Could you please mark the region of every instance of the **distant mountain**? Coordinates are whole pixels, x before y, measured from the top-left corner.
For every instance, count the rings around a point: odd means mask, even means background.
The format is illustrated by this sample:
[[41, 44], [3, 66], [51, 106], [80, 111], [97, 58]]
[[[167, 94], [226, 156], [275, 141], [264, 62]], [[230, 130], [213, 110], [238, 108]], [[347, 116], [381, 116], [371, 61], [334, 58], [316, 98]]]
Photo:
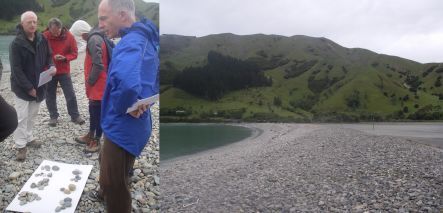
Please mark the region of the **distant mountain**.
[[[20, 14], [27, 10], [31, 10], [36, 11], [39, 18], [39, 30], [45, 30], [48, 20], [53, 17], [60, 18], [66, 26], [70, 27], [72, 23], [79, 19], [83, 19], [92, 25], [98, 24], [97, 11], [100, 0], [21, 0], [20, 1], [14, 0], [2, 0], [0, 3], [0, 34], [14, 34], [16, 25], [20, 22]], [[141, 0], [135, 0], [137, 14], [144, 16], [150, 19], [159, 26], [159, 3], [147, 3]]]
[[[202, 37], [195, 37], [175, 35], [161, 35], [161, 62], [160, 72], [161, 80], [161, 112], [163, 121], [175, 121], [182, 120], [189, 121], [237, 119], [259, 121], [332, 121], [383, 120], [411, 119], [416, 120], [443, 120], [443, 88], [440, 83], [443, 73], [443, 63], [422, 64], [408, 59], [376, 53], [365, 49], [355, 48], [346, 48], [326, 38], [317, 38], [299, 35], [290, 37], [263, 34], [241, 36], [232, 34], [219, 34]], [[214, 52], [246, 62], [255, 64], [264, 75], [272, 80], [272, 86], [249, 87], [223, 93], [223, 97], [213, 101], [186, 90], [181, 85], [174, 84], [174, 80], [181, 77], [182, 70], [201, 68], [208, 65], [208, 52]]]

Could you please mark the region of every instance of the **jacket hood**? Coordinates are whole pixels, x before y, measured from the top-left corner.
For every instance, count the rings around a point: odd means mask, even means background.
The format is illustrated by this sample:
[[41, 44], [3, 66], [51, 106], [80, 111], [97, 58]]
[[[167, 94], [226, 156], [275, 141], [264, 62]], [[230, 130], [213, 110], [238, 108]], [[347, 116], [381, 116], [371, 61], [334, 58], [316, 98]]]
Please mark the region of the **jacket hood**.
[[145, 18], [142, 18], [139, 22], [135, 22], [132, 26], [128, 28], [124, 28], [120, 30], [120, 34], [122, 37], [129, 33], [129, 32], [134, 31], [141, 33], [146, 37], [148, 37], [154, 42], [157, 47], [159, 43], [159, 34], [158, 29], [154, 23], [149, 20]]

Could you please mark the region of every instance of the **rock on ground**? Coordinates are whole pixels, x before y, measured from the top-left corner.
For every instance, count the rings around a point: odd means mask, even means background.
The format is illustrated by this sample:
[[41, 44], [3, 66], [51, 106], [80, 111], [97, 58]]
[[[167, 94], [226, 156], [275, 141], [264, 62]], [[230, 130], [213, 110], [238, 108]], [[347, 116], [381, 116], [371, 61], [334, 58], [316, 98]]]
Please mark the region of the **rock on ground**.
[[215, 149], [161, 162], [160, 173], [162, 183], [161, 204], [161, 212], [440, 212], [443, 208], [442, 194], [443, 190], [443, 150], [417, 143], [408, 139], [389, 136], [375, 136], [355, 130], [323, 125], [277, 124], [248, 124], [249, 127], [262, 129], [263, 133], [257, 137]]

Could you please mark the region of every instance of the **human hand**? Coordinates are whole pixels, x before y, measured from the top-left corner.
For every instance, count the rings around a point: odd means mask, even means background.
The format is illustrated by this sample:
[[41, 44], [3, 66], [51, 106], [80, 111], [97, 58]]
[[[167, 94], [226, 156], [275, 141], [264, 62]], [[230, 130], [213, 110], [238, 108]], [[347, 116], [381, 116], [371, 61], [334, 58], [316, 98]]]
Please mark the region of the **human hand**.
[[32, 89], [29, 91], [28, 90], [28, 94], [32, 96], [32, 97], [36, 97], [37, 96], [36, 91], [34, 88]]
[[50, 73], [48, 73], [52, 76], [54, 76], [56, 74], [57, 70], [53, 65], [50, 69], [52, 69]]
[[54, 59], [57, 61], [62, 61], [66, 59], [67, 58], [59, 54], [58, 54], [54, 56]]
[[144, 112], [148, 110], [149, 106], [148, 104], [145, 104], [141, 105], [135, 110], [131, 112], [128, 113], [135, 118], [139, 118]]

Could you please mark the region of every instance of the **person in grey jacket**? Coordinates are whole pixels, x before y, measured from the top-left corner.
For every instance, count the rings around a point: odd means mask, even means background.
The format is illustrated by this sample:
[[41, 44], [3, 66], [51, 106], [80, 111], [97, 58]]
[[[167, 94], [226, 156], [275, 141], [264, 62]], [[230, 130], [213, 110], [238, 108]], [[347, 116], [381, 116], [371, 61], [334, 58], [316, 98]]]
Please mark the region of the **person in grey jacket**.
[[102, 130], [100, 125], [101, 121], [101, 103], [106, 84], [108, 67], [112, 54], [112, 49], [114, 46], [113, 42], [106, 37], [98, 28], [94, 28], [89, 33], [84, 33], [82, 37], [87, 43], [86, 53], [84, 65], [85, 79], [86, 94], [89, 101], [90, 127], [89, 132], [83, 136], [75, 139], [78, 143], [86, 144], [85, 152], [98, 152], [100, 148], [100, 139], [102, 136]]
[[[17, 127], [18, 122], [17, 118], [17, 114], [14, 108], [7, 103], [2, 97], [0, 94], [0, 142], [7, 138], [8, 136], [12, 134]], [[1, 80], [3, 68], [1, 58], [0, 60], [0, 82], [2, 81]]]
[[36, 115], [37, 116], [41, 102], [45, 99], [46, 89], [46, 85], [38, 87], [40, 73], [52, 66], [53, 63], [48, 42], [37, 30], [37, 15], [31, 11], [27, 11], [21, 15], [21, 22], [17, 27], [17, 34], [10, 46], [9, 54], [11, 69], [11, 88], [15, 96], [15, 107], [18, 117], [18, 127], [14, 133], [15, 146], [18, 150], [17, 157], [18, 162], [26, 159], [27, 146], [38, 148], [42, 145], [39, 141], [34, 140], [32, 132]]

